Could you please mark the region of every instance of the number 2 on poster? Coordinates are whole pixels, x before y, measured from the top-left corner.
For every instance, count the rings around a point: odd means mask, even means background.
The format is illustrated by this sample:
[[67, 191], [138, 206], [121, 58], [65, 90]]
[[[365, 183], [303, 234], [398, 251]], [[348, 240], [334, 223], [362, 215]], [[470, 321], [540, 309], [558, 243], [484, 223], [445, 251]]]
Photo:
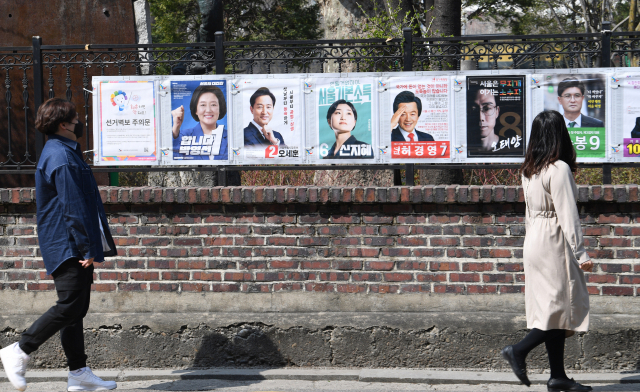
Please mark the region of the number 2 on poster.
[[270, 145], [272, 146], [268, 146], [265, 151], [265, 158], [276, 158], [278, 155], [278, 146], [274, 145]]

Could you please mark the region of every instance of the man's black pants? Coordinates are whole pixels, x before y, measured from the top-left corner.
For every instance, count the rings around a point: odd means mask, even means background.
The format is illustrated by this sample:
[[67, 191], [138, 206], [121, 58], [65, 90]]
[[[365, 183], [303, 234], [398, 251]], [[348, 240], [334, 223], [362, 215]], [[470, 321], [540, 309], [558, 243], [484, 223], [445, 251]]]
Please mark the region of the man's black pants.
[[65, 353], [70, 371], [76, 370], [86, 366], [87, 357], [85, 353], [83, 331], [83, 320], [89, 308], [91, 287], [93, 280], [93, 266], [84, 269], [77, 258], [72, 258], [60, 265], [52, 274], [58, 297], [56, 305], [52, 307], [37, 320], [32, 325], [23, 335], [19, 343], [20, 348], [27, 354], [32, 353], [57, 332], [60, 331], [61, 343]]

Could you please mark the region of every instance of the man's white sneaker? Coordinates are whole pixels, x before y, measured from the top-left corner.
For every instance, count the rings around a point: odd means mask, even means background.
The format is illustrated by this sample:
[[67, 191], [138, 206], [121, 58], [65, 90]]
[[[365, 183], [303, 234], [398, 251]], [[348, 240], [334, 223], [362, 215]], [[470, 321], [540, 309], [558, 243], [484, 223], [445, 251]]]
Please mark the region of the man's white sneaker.
[[70, 371], [68, 377], [68, 391], [86, 391], [109, 390], [115, 389], [117, 386], [116, 382], [112, 381], [105, 381], [93, 374], [90, 368], [86, 367], [82, 373], [78, 375], [73, 375]]
[[25, 378], [25, 373], [28, 361], [31, 358], [21, 350], [17, 342], [0, 350], [0, 357], [7, 377], [15, 388], [20, 391], [24, 391], [27, 386]]

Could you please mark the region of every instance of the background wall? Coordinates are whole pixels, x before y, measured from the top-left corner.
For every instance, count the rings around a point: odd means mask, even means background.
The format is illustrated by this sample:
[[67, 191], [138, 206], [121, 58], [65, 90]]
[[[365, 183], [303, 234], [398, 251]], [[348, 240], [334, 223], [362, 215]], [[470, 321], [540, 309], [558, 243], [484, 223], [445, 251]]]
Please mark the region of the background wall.
[[[506, 369], [498, 350], [525, 335], [522, 252], [525, 231], [523, 194], [520, 187], [429, 186], [389, 188], [296, 188], [278, 187], [232, 188], [100, 188], [119, 253], [96, 268], [93, 304], [85, 325], [92, 367], [296, 366], [386, 366]], [[637, 186], [579, 186], [579, 204], [586, 245], [597, 265], [587, 276], [592, 312], [590, 332], [572, 337], [567, 344], [567, 366], [577, 370], [640, 369], [640, 261], [640, 207]], [[44, 270], [37, 246], [34, 189], [0, 189], [0, 303], [1, 345], [9, 343], [56, 300], [53, 282]], [[36, 353], [35, 367], [63, 367], [65, 362], [58, 341], [51, 341]], [[547, 366], [543, 347], [533, 353], [532, 369]]]

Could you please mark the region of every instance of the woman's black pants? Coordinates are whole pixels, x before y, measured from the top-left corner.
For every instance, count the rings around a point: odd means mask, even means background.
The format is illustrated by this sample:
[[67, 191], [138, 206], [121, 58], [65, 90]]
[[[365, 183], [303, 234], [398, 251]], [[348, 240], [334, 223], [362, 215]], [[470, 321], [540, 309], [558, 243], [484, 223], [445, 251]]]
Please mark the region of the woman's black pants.
[[76, 370], [85, 367], [87, 358], [84, 347], [83, 324], [83, 319], [87, 313], [90, 301], [91, 286], [93, 282], [93, 266], [84, 269], [78, 259], [74, 258], [66, 261], [57, 268], [52, 274], [58, 297], [56, 304], [35, 321], [27, 331], [23, 333], [19, 346], [27, 354], [32, 353], [57, 332], [60, 331], [61, 344], [65, 353], [70, 371]]

